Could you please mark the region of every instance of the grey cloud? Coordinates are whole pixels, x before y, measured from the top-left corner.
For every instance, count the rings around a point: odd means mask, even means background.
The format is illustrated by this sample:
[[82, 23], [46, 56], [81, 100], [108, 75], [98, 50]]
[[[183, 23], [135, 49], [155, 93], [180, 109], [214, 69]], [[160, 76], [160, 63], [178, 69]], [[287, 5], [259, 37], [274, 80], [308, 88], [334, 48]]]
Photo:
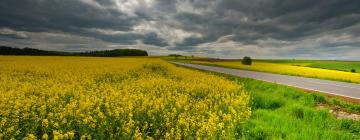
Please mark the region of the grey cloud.
[[143, 41], [144, 44], [146, 44], [158, 46], [163, 47], [169, 45], [164, 39], [159, 38], [157, 34], [155, 33], [149, 33], [145, 35]]
[[25, 39], [29, 37], [23, 32], [18, 32], [8, 28], [3, 28], [1, 29], [0, 30], [0, 37], [6, 38], [10, 38], [11, 40], [11, 38], [16, 39]]
[[[355, 18], [360, 14], [359, 9], [356, 5], [360, 5], [360, 2], [347, 0], [343, 1], [339, 0], [325, 1], [301, 0], [297, 1], [289, 0], [284, 1], [270, 0], [243, 1], [233, 0], [225, 0], [219, 2], [214, 8], [214, 12], [203, 15], [190, 14], [180, 15], [177, 18], [186, 25], [196, 24], [201, 26], [194, 26], [200, 28], [189, 27], [190, 30], [197, 30], [200, 32], [205, 33], [205, 36], [214, 40], [226, 34], [235, 34], [238, 41], [244, 41], [265, 38], [272, 38], [284, 40], [298, 40], [308, 36], [321, 33], [327, 31], [339, 29], [359, 24], [360, 18]], [[246, 21], [241, 21], [242, 17], [248, 20]], [[248, 32], [252, 33], [250, 35], [242, 34]]]
[[[349, 46], [348, 51], [358, 51], [360, 31], [360, 1], [354, 0], [233, 0], [148, 0], [61, 0], [3, 0], [0, 4], [0, 29], [8, 29], [14, 32], [6, 33], [0, 31], [0, 43], [24, 45], [34, 44], [33, 47], [42, 47], [51, 41], [58, 48], [71, 50], [84, 49], [98, 49], [105, 48], [110, 45], [131, 46], [141, 44], [147, 48], [166, 52], [191, 53], [198, 51], [198, 48], [205, 45], [212, 44], [208, 50], [200, 53], [204, 55], [229, 56], [240, 50], [254, 56], [275, 57], [305, 56], [307, 54], [315, 57], [314, 51], [328, 51], [321, 57], [326, 57], [345, 46]], [[52, 36], [50, 40], [42, 40], [37, 36], [44, 33], [69, 34], [83, 43], [77, 43], [74, 39], [64, 38], [58, 39]], [[346, 40], [338, 41], [317, 42], [314, 38], [319, 38], [331, 35], [330, 39], [334, 39], [343, 34], [349, 35]], [[231, 35], [228, 41], [232, 47], [223, 42], [219, 42], [220, 38]], [[95, 32], [87, 29], [96, 29], [108, 31], [111, 33]], [[280, 53], [272, 52], [280, 48], [284, 52]], [[338, 53], [346, 53], [346, 50], [339, 50]], [[358, 55], [350, 57], [360, 59]], [[274, 43], [268, 40], [275, 40]], [[155, 46], [162, 49], [155, 49]], [[85, 42], [83, 38], [88, 38]], [[64, 40], [72, 40], [67, 42]]]
[[43, 1], [37, 0], [5, 0], [0, 3], [0, 27], [7, 27], [16, 30], [28, 31], [33, 32], [62, 32], [80, 35], [84, 33], [80, 30], [83, 28], [101, 28], [118, 30], [129, 31], [136, 23], [138, 19], [128, 17], [124, 14], [114, 10], [105, 10], [90, 6], [83, 3], [79, 1], [71, 0], [62, 1], [52, 0], [47, 0]]

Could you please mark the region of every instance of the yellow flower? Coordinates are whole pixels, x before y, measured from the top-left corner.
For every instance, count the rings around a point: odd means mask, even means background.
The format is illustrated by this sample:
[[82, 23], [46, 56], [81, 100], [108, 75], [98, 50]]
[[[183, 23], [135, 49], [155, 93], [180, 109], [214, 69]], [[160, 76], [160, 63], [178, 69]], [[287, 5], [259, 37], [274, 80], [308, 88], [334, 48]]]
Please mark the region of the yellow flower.
[[83, 140], [91, 140], [91, 136], [88, 134], [84, 134], [86, 135], [82, 135], [80, 139]]
[[69, 139], [73, 139], [75, 134], [73, 131], [70, 131], [66, 133], [68, 135]]
[[135, 131], [135, 133], [133, 137], [135, 140], [142, 140], [142, 134], [139, 132], [138, 127]]
[[49, 121], [47, 119], [43, 119], [42, 124], [44, 127], [48, 127]]
[[28, 134], [26, 138], [28, 140], [36, 140], [36, 136], [33, 134]]
[[48, 140], [48, 136], [46, 133], [44, 135], [43, 133], [42, 140]]
[[[239, 125], [251, 115], [251, 110], [248, 106], [250, 98], [241, 85], [221, 77], [185, 68], [177, 67], [163, 60], [155, 58], [120, 58], [54, 57], [32, 57], [20, 56], [12, 57], [0, 56], [1, 67], [0, 72], [0, 108], [2, 116], [0, 124], [4, 132], [2, 137], [10, 138], [15, 132], [22, 136], [24, 132], [33, 132], [24, 127], [25, 131], [19, 131], [18, 127], [20, 122], [31, 126], [33, 122], [37, 122], [47, 130], [53, 125], [52, 137], [47, 134], [40, 135], [36, 134], [27, 135], [31, 138], [33, 136], [44, 139], [53, 138], [54, 140], [61, 139], [90, 139], [94, 136], [103, 136], [110, 139], [122, 139], [129, 138], [140, 139], [144, 138], [149, 139], [163, 138], [170, 139], [191, 139], [195, 134], [201, 139], [210, 139], [223, 130], [227, 132], [227, 128]], [[112, 133], [94, 132], [98, 129], [102, 129]]]
[[55, 124], [54, 122], [54, 127], [57, 128], [59, 128], [59, 124], [56, 122]]

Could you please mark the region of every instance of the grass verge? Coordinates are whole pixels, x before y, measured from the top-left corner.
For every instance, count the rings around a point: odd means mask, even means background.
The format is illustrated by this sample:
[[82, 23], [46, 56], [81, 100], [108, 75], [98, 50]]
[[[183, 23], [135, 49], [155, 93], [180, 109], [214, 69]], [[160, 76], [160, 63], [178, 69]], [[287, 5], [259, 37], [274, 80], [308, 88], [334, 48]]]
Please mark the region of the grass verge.
[[335, 118], [329, 111], [329, 109], [319, 109], [315, 107], [319, 104], [328, 104], [332, 106], [336, 106], [350, 111], [360, 113], [360, 106], [342, 101], [334, 98], [329, 98], [317, 93], [306, 93], [299, 89], [260, 81], [249, 79], [231, 77], [227, 76], [231, 79], [236, 81], [240, 84], [243, 84], [245, 88], [251, 95], [251, 105], [253, 113], [249, 121], [242, 127], [238, 129], [244, 139], [328, 139], [360, 139], [360, 122], [351, 120], [340, 120]]

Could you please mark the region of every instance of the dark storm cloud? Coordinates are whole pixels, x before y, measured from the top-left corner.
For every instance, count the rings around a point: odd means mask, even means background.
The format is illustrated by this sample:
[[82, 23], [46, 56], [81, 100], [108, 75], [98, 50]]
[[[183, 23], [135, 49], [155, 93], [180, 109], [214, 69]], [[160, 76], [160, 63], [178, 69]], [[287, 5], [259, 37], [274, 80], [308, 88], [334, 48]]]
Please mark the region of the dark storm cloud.
[[123, 14], [119, 12], [112, 10], [103, 10], [83, 3], [75, 0], [63, 0], [65, 1], [57, 0], [3, 0], [0, 4], [0, 26], [7, 27], [29, 31], [50, 31], [54, 30], [56, 31], [73, 32], [78, 31], [79, 28], [106, 28], [124, 30], [130, 30], [132, 26], [136, 23], [136, 19], [130, 18]]
[[[112, 43], [129, 44], [134, 44], [138, 40], [142, 40], [146, 44], [161, 46], [169, 45], [163, 39], [158, 38], [157, 34], [151, 33], [145, 34], [133, 33], [118, 35], [107, 35], [84, 31], [87, 28], [93, 28], [114, 30], [119, 31], [130, 31], [142, 19], [138, 17], [131, 17], [119, 11], [110, 8], [104, 9], [78, 1], [72, 0], [61, 1], [57, 0], [5, 0], [0, 3], [0, 27], [4, 27], [12, 29], [33, 32], [61, 32], [98, 38]], [[114, 5], [114, 1], [110, 0], [96, 0], [95, 2], [101, 6], [110, 6]], [[20, 37], [12, 35], [5, 35], [7, 36], [20, 38]], [[146, 18], [144, 14], [142, 18]], [[141, 11], [136, 13], [141, 14]]]
[[[5, 0], [0, 3], [0, 27], [4, 27], [22, 31], [37, 32], [61, 32], [80, 35], [84, 35], [98, 37], [110, 40], [111, 41], [115, 40], [107, 36], [102, 36], [95, 34], [88, 34], [82, 31], [85, 28], [100, 28], [116, 30], [129, 31], [136, 24], [138, 19], [132, 18], [124, 14], [114, 10], [105, 10], [74, 0], [66, 0], [64, 1], [54, 0]], [[124, 36], [114, 42], [121, 42], [122, 40], [127, 43], [135, 39], [128, 36]], [[104, 0], [99, 0], [100, 4], [106, 5], [111, 3]]]
[[[359, 51], [360, 33], [360, 1], [356, 0], [222, 0], [96, 0], [1, 0], [0, 5], [0, 43], [13, 44], [31, 44], [35, 46], [43, 46], [49, 43], [56, 43], [58, 36], [63, 36], [55, 46], [65, 46], [60, 48], [73, 50], [77, 48], [88, 49], [99, 49], [109, 46], [131, 45], [135, 46], [140, 44], [158, 47], [160, 51], [169, 52], [173, 51], [186, 53], [193, 52], [200, 52], [206, 55], [217, 53], [221, 56], [240, 54], [247, 52], [254, 56], [284, 57], [293, 56], [316, 56], [316, 52], [327, 51], [326, 56], [337, 52], [333, 48], [342, 49], [344, 45], [350, 51]], [[45, 33], [52, 33], [57, 35], [46, 37], [46, 40], [39, 37]], [[64, 42], [74, 43], [78, 39], [80, 44], [65, 44]], [[353, 56], [351, 58], [360, 59], [359, 57]], [[340, 53], [347, 52], [341, 49]], [[292, 55], [283, 55], [287, 53]]]
[[143, 41], [143, 43], [162, 47], [169, 45], [164, 39], [159, 38], [157, 34], [155, 33], [149, 33], [145, 35]]
[[186, 27], [190, 30], [197, 30], [200, 32], [205, 33], [205, 36], [212, 39], [216, 39], [227, 34], [232, 34], [236, 35], [236, 40], [241, 41], [251, 41], [255, 39], [260, 39], [269, 37], [284, 40], [294, 40], [301, 39], [308, 36], [333, 30], [345, 28], [354, 25], [359, 24], [360, 20], [360, 1], [350, 0], [320, 0], [316, 1], [312, 0], [254, 0], [256, 1], [222, 0], [215, 6], [213, 11], [202, 15], [185, 13], [176, 15], [178, 20], [186, 25], [196, 24], [200, 28]]

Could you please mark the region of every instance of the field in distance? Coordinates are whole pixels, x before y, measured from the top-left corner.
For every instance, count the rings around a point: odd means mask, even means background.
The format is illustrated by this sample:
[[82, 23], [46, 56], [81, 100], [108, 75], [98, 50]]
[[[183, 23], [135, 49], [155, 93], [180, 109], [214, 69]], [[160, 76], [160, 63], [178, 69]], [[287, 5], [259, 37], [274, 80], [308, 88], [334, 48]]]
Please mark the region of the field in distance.
[[[243, 65], [240, 60], [227, 60], [217, 59], [197, 58], [193, 59], [187, 58], [177, 58], [179, 59], [171, 58], [167, 59], [178, 61], [186, 62], [196, 64], [200, 64], [217, 66], [249, 70], [265, 72], [273, 73], [290, 75], [308, 77], [315, 78], [332, 80], [341, 81], [347, 82], [360, 83], [360, 73], [358, 73], [360, 69], [360, 62], [356, 61], [333, 61], [311, 60], [254, 60], [252, 65]], [[350, 72], [352, 68], [356, 72]]]
[[348, 72], [352, 72], [351, 70], [355, 70], [353, 72], [360, 73], [360, 61], [345, 61], [327, 60], [257, 60], [255, 61], [261, 62], [265, 62], [283, 64], [297, 66], [302, 66], [309, 67], [326, 69], [342, 71]]

